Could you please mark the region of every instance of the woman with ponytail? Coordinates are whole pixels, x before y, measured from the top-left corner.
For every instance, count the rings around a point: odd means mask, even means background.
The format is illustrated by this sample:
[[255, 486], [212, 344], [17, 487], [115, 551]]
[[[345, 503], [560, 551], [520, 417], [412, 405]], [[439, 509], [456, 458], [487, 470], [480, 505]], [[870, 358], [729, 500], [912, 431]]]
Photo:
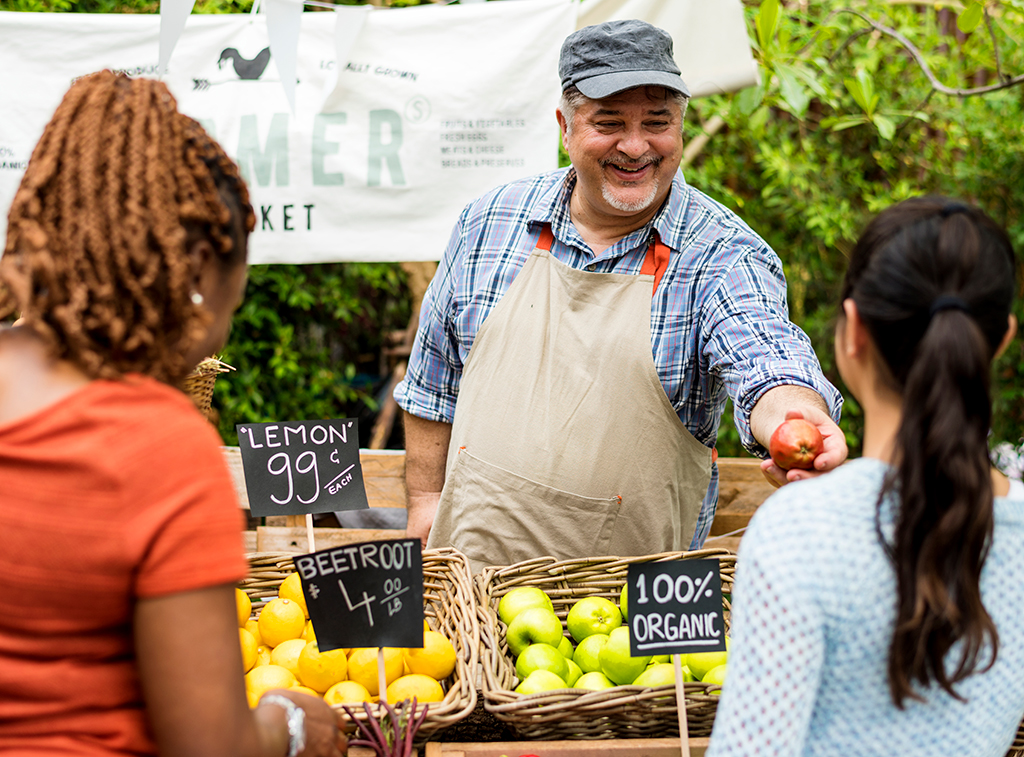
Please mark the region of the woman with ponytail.
[[828, 475], [782, 488], [759, 509], [741, 543], [733, 601], [732, 647], [709, 755], [864, 755], [1004, 757], [1024, 713], [1024, 487], [991, 467], [987, 442], [992, 410], [989, 383], [992, 363], [1015, 335], [1016, 321], [1010, 310], [1017, 282], [1015, 256], [1006, 233], [978, 209], [943, 198], [925, 197], [905, 201], [884, 211], [868, 225], [854, 249], [843, 286], [835, 342], [838, 371], [864, 411], [863, 456]]
[[6, 757], [38, 755], [204, 757], [338, 757], [346, 747], [336, 714], [321, 698], [290, 691], [274, 691], [250, 708], [245, 689], [234, 586], [247, 575], [239, 507], [215, 431], [177, 385], [198, 362], [221, 348], [245, 286], [247, 243], [255, 218], [238, 168], [198, 123], [182, 114], [164, 83], [101, 72], [78, 79], [66, 93], [35, 147], [11, 207], [0, 271], [0, 320], [18, 320], [0, 331], [0, 724], [0, 752]]

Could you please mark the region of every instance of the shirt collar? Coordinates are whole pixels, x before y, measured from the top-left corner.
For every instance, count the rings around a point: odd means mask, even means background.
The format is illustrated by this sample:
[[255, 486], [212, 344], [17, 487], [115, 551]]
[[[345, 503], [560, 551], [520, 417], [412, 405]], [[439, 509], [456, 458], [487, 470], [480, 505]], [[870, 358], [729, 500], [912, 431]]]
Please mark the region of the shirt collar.
[[[652, 221], [626, 237], [628, 247], [649, 243], [652, 229], [656, 230], [662, 242], [671, 249], [681, 250], [686, 228], [686, 213], [690, 203], [690, 189], [680, 168], [673, 176], [673, 186], [664, 205]], [[565, 239], [577, 235], [574, 227], [570, 232], [571, 220], [569, 208], [571, 195], [577, 179], [576, 171], [571, 166], [561, 170], [561, 179], [552, 183], [532, 209], [527, 219], [528, 224], [543, 224], [550, 223], [556, 236]]]

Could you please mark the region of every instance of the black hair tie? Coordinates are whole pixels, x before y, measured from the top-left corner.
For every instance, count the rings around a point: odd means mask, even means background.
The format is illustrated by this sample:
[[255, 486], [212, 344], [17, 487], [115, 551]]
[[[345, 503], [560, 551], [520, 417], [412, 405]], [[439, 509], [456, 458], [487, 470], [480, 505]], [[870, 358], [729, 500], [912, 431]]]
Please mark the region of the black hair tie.
[[942, 218], [946, 218], [955, 213], [969, 213], [970, 209], [967, 205], [957, 202], [953, 202], [945, 205], [940, 211], [940, 215]]
[[940, 295], [933, 300], [929, 309], [929, 318], [932, 318], [936, 313], [946, 310], [958, 310], [970, 314], [970, 309], [965, 301], [959, 297], [954, 295]]

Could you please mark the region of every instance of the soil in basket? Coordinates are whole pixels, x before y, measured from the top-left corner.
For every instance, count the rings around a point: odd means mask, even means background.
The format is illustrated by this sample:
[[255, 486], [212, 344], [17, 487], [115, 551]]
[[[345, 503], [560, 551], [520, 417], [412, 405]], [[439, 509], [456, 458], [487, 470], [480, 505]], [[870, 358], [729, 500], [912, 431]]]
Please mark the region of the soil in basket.
[[444, 729], [438, 739], [445, 742], [489, 742], [514, 741], [518, 738], [510, 726], [496, 718], [484, 709], [482, 693], [478, 690], [475, 709], [464, 718]]

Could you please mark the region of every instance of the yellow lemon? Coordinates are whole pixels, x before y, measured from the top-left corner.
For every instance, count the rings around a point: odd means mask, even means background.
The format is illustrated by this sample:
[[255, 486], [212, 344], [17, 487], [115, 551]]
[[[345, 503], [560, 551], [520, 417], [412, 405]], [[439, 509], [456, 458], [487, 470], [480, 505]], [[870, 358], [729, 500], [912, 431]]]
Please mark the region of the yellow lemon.
[[423, 628], [424, 632], [430, 631], [432, 630], [429, 625], [428, 620], [424, 617], [423, 624]]
[[300, 637], [302, 639], [306, 641], [316, 641], [315, 629], [313, 628], [312, 621], [307, 621], [304, 629]]
[[293, 686], [288, 690], [306, 694], [310, 696], [318, 697], [322, 696], [319, 693], [308, 687], [300, 685]]
[[353, 681], [348, 680], [339, 682], [331, 686], [324, 695], [323, 698], [328, 705], [335, 705], [343, 703], [348, 703], [371, 702], [375, 699], [364, 686]]
[[265, 646], [261, 645], [257, 649], [257, 660], [254, 666], [269, 665], [270, 663], [271, 649]]
[[297, 683], [294, 675], [285, 668], [273, 664], [254, 667], [245, 677], [246, 687], [250, 707], [254, 707], [264, 693], [272, 689], [289, 689]]
[[305, 618], [299, 606], [290, 599], [276, 598], [266, 604], [259, 615], [258, 624], [261, 637], [265, 645], [275, 647], [285, 640], [300, 638], [305, 626]]
[[256, 641], [258, 646], [263, 646], [262, 638], [259, 631], [258, 620], [254, 618], [250, 618], [244, 625], [245, 630], [249, 631]]
[[423, 647], [406, 649], [404, 653], [406, 665], [411, 673], [425, 674], [439, 681], [448, 677], [454, 671], [456, 664], [456, 652], [451, 642], [439, 632], [429, 631], [424, 633]]
[[237, 614], [238, 623], [239, 627], [244, 627], [251, 614], [251, 600], [245, 592], [236, 587], [235, 593]]
[[[354, 648], [349, 655], [348, 662], [348, 678], [361, 684], [374, 696], [379, 696], [377, 661], [378, 657], [378, 648]], [[398, 648], [384, 648], [385, 687], [402, 675], [404, 666], [402, 650]]]
[[306, 642], [300, 639], [290, 639], [283, 642], [273, 649], [270, 654], [270, 664], [277, 665], [287, 668], [298, 678], [298, 662], [299, 656], [306, 644]]
[[250, 632], [243, 628], [239, 628], [239, 636], [241, 649], [242, 653], [243, 667], [244, 672], [248, 672], [256, 665], [258, 657], [257, 653], [258, 645]]
[[321, 652], [316, 641], [307, 642], [298, 657], [298, 678], [301, 683], [317, 691], [322, 695], [334, 684], [346, 679], [348, 666], [344, 651], [340, 649]]
[[278, 594], [280, 598], [288, 599], [296, 603], [303, 612], [304, 618], [308, 619], [309, 616], [306, 604], [306, 599], [301, 586], [301, 579], [299, 573], [292, 573], [280, 584]]
[[418, 704], [444, 701], [444, 692], [441, 686], [436, 680], [429, 676], [421, 674], [414, 673], [398, 678], [387, 686], [386, 695], [388, 703], [394, 703], [416, 697]]

